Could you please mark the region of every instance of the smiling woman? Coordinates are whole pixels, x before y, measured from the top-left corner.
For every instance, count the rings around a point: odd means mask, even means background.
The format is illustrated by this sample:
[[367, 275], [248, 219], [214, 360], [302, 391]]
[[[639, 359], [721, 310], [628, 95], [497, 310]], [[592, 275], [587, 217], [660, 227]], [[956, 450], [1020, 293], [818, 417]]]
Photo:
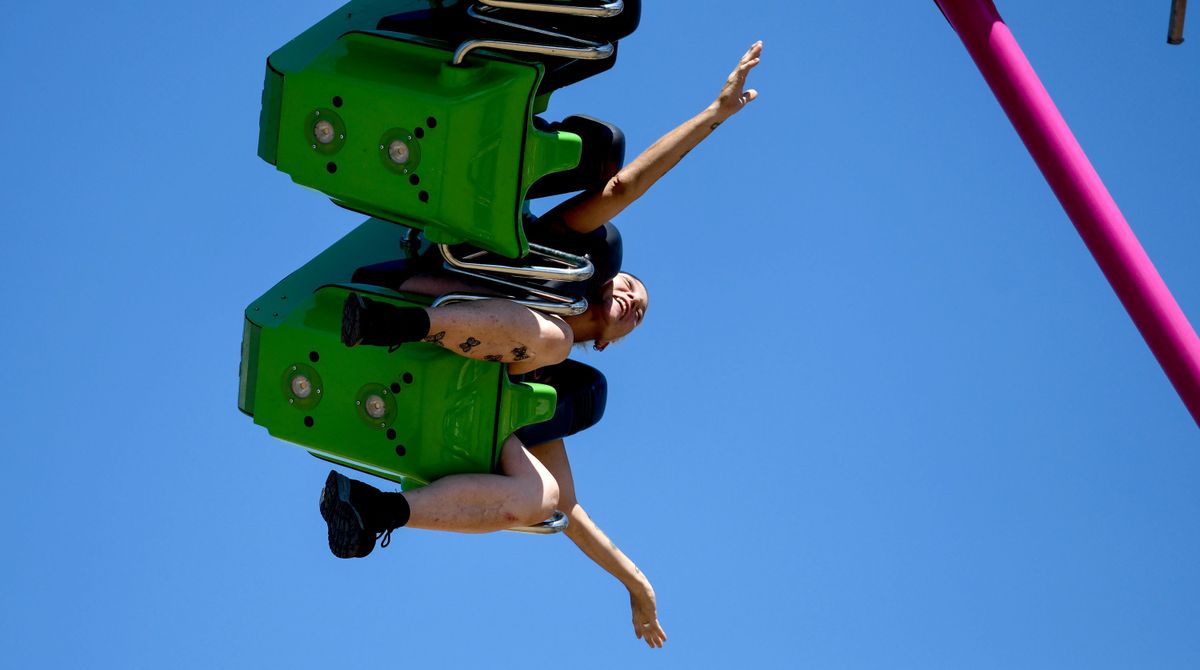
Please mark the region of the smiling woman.
[[[592, 315], [595, 322], [591, 328], [594, 335], [591, 339], [595, 350], [602, 351], [610, 344], [620, 340], [642, 324], [648, 307], [649, 298], [647, 289], [640, 279], [627, 272], [620, 272], [606, 287], [605, 295], [599, 310], [586, 312], [582, 317], [570, 317], [567, 322]], [[571, 326], [576, 333], [585, 330], [584, 326]]]

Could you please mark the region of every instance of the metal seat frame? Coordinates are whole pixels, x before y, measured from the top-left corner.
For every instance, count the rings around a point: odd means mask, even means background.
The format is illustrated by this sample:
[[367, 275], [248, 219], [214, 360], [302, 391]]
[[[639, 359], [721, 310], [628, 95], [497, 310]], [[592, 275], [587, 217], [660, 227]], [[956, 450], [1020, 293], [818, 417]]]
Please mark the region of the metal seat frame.
[[[611, 57], [615, 50], [612, 43], [591, 41], [519, 23], [500, 19], [488, 14], [499, 9], [556, 14], [599, 19], [615, 17], [624, 10], [624, 0], [616, 0], [592, 7], [569, 4], [507, 0], [479, 0], [466, 11], [470, 18], [560, 41], [556, 44], [487, 39], [470, 40], [462, 43], [455, 51], [451, 64], [460, 66], [473, 50], [483, 48], [584, 60], [601, 60]], [[563, 267], [534, 266], [522, 267], [473, 262], [483, 251], [462, 258], [456, 257], [449, 245], [439, 245], [447, 270], [495, 285], [505, 290], [523, 292], [528, 298], [510, 298], [515, 302], [540, 311], [566, 316], [578, 315], [587, 310], [587, 301], [556, 294], [541, 287], [515, 281], [513, 279], [584, 281], [593, 276], [594, 268], [586, 258], [531, 243], [529, 248], [532, 255], [560, 263]], [[479, 294], [455, 293], [440, 297], [434, 306], [495, 297]]]
[[[449, 245], [439, 245], [446, 269], [457, 274], [484, 281], [507, 291], [514, 291], [530, 296], [527, 298], [509, 297], [512, 301], [533, 309], [562, 316], [574, 316], [585, 312], [589, 304], [585, 298], [576, 299], [551, 292], [542, 287], [512, 280], [519, 279], [573, 281], [585, 281], [594, 274], [594, 267], [588, 259], [561, 251], [530, 243], [530, 254], [558, 262], [567, 267], [530, 266], [520, 267], [474, 262], [475, 258], [486, 253], [481, 250], [461, 258], [455, 256]], [[476, 300], [495, 298], [489, 295], [465, 293], [453, 293], [440, 297], [433, 306]]]
[[497, 25], [524, 31], [577, 45], [549, 44], [537, 42], [520, 42], [504, 40], [480, 39], [463, 42], [455, 51], [452, 64], [461, 65], [469, 53], [478, 48], [487, 48], [507, 51], [586, 60], [601, 60], [611, 57], [615, 50], [612, 44], [607, 42], [595, 42], [527, 25], [499, 19], [487, 14], [497, 9], [505, 9], [596, 18], [608, 18], [619, 15], [624, 8], [623, 0], [616, 0], [598, 8], [511, 0], [479, 0], [478, 4], [468, 8], [467, 14], [472, 18]]

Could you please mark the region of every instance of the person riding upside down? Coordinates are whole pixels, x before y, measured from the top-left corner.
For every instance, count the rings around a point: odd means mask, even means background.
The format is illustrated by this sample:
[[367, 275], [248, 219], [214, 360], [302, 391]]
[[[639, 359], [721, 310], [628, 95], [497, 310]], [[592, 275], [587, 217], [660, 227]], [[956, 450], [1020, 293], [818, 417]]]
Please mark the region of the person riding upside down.
[[[563, 439], [597, 422], [603, 411], [606, 390], [603, 375], [588, 366], [567, 359], [573, 344], [591, 341], [598, 351], [641, 326], [650, 303], [646, 286], [632, 274], [620, 271], [620, 238], [609, 221], [635, 201], [706, 137], [757, 97], [757, 90], [744, 88], [748, 73], [760, 62], [762, 42], [749, 47], [711, 105], [655, 142], [599, 189], [579, 193], [537, 220], [535, 234], [564, 239], [590, 239], [597, 271], [587, 285], [588, 311], [568, 318], [539, 312], [502, 298], [429, 307], [397, 307], [351, 294], [346, 303], [341, 337], [346, 345], [392, 346], [421, 341], [436, 344], [467, 358], [506, 363], [509, 375], [554, 385], [560, 397], [554, 420], [520, 429], [503, 442], [499, 474], [453, 474], [406, 493], [386, 493], [331, 471], [321, 495], [320, 510], [327, 523], [330, 550], [339, 558], [366, 557], [379, 537], [385, 547], [393, 530], [402, 526], [477, 534], [539, 523], [560, 509], [569, 519], [565, 534], [591, 559], [620, 581], [629, 590], [635, 635], [652, 647], [661, 647], [667, 637], [657, 617], [656, 595], [647, 577], [605, 535], [579, 504]], [[400, 290], [435, 297], [464, 290], [481, 290], [443, 273], [419, 271], [399, 281]]]

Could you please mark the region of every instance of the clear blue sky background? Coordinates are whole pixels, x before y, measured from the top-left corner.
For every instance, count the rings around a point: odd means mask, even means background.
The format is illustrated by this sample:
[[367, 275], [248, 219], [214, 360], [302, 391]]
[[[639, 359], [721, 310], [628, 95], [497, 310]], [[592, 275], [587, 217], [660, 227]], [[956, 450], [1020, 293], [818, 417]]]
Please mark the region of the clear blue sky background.
[[[0, 647], [8, 667], [477, 667], [1200, 668], [1200, 433], [1091, 259], [955, 36], [931, 2], [648, 2], [641, 30], [623, 44], [617, 69], [556, 95], [550, 117], [587, 112], [623, 126], [633, 152], [704, 106], [747, 45], [764, 38], [767, 52], [752, 82], [763, 95], [621, 218], [629, 266], [650, 284], [654, 302], [644, 331], [602, 354], [581, 354], [608, 374], [612, 392], [605, 422], [569, 443], [582, 502], [653, 580], [670, 642], [653, 652], [632, 637], [625, 591], [561, 538], [398, 531], [391, 547], [359, 562], [330, 556], [316, 502], [327, 465], [270, 437], [235, 408], [243, 307], [361, 220], [296, 185], [254, 156], [264, 57], [336, 6], [320, 1], [9, 3], [0, 24], [4, 307], [0, 343], [0, 439], [7, 456], [0, 565]], [[1192, 323], [1200, 322], [1200, 15], [1183, 47], [1165, 45], [1168, 2], [1008, 0], [999, 6]]]

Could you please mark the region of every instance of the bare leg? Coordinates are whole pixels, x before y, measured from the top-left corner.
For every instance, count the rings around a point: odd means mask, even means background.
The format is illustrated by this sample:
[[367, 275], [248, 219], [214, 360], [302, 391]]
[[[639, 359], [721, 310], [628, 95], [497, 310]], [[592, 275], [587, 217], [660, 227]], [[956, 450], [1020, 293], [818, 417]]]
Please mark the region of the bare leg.
[[404, 493], [411, 511], [408, 527], [468, 533], [490, 532], [522, 525], [531, 525], [541, 522], [553, 514], [559, 499], [559, 488], [554, 478], [544, 466], [528, 452], [516, 437], [509, 437], [504, 444], [501, 456], [502, 475], [472, 474], [447, 476], [425, 487]]
[[464, 303], [459, 303], [428, 309], [430, 324], [429, 334], [423, 341], [437, 344], [457, 354], [477, 360], [511, 363], [510, 372], [519, 373], [566, 360], [574, 341], [571, 329], [562, 319], [555, 316], [543, 314], [506, 300], [483, 300]]

